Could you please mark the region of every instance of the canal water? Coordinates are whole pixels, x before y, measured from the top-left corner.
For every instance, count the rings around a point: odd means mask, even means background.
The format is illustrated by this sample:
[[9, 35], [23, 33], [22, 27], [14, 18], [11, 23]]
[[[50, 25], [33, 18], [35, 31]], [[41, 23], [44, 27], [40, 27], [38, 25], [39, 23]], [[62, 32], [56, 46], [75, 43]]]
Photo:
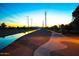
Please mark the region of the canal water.
[[10, 35], [5, 37], [0, 37], [0, 50], [1, 50], [9, 45], [19, 38], [27, 34], [29, 34], [38, 30], [31, 30], [33, 31], [29, 31], [24, 33], [19, 33], [14, 35]]

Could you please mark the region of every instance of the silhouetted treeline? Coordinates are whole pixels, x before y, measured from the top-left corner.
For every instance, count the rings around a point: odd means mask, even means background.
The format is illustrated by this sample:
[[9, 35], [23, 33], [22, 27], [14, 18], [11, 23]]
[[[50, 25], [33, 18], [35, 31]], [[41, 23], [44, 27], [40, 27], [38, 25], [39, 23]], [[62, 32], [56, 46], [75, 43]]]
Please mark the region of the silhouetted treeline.
[[4, 23], [1, 23], [0, 28], [0, 37], [5, 37], [3, 36], [11, 35], [24, 32], [37, 29], [39, 27], [27, 27], [25, 26], [21, 27], [17, 27], [19, 26], [15, 27], [8, 26]]
[[72, 26], [74, 30], [79, 31], [79, 5], [74, 11], [72, 14], [74, 20], [72, 20], [74, 21], [70, 23]]
[[73, 26], [72, 27], [72, 32], [78, 34], [79, 34], [79, 5], [73, 12], [72, 14], [73, 20], [69, 25]]
[[58, 32], [65, 33], [70, 32], [72, 30], [72, 26], [68, 24], [66, 25], [63, 24], [59, 25], [55, 25], [51, 27], [47, 28], [47, 29]]
[[17, 26], [17, 27], [8, 26], [4, 23], [1, 23], [0, 28], [1, 29], [37, 29], [39, 27], [27, 27], [25, 26], [21, 27]]

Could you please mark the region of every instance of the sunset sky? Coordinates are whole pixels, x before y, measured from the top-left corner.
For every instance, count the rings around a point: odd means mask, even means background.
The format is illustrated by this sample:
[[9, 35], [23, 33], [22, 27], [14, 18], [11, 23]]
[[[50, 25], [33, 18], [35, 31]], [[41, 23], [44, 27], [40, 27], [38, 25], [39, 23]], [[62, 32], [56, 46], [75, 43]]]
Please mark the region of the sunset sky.
[[27, 16], [29, 16], [30, 24], [30, 26], [32, 21], [32, 26], [42, 26], [42, 25], [44, 21], [45, 15], [44, 17], [45, 10], [47, 13], [47, 25], [49, 26], [61, 24], [67, 24], [71, 22], [72, 20], [72, 13], [78, 5], [77, 3], [4, 3], [0, 4], [0, 23], [4, 22], [5, 23], [9, 26], [27, 26], [28, 24], [27, 23], [28, 21]]

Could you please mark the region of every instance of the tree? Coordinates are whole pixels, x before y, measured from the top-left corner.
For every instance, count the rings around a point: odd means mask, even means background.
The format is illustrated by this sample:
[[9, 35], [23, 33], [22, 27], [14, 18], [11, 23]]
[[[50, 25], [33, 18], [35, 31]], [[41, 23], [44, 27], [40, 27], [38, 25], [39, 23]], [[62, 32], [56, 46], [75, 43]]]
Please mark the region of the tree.
[[58, 31], [58, 27], [59, 26], [55, 25], [51, 27], [52, 30], [57, 31]]
[[2, 23], [1, 26], [1, 28], [6, 28], [7, 25], [4, 23]]
[[75, 20], [70, 23], [72, 26], [74, 30], [79, 30], [79, 5], [74, 11], [72, 14], [72, 16], [74, 19]]
[[63, 28], [65, 27], [64, 24], [60, 24], [62, 25], [59, 25], [59, 28], [65, 29]]

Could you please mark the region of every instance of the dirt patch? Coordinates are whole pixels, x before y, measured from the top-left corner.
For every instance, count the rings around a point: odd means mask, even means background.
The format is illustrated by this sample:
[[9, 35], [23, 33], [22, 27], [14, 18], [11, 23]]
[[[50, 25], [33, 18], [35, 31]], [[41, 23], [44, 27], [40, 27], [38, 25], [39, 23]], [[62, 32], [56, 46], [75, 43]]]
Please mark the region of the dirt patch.
[[63, 42], [64, 45], [65, 43], [68, 47], [66, 49], [54, 51], [51, 52], [51, 55], [54, 55], [63, 56], [61, 55], [66, 56], [79, 56], [79, 44], [76, 44], [68, 42]]

